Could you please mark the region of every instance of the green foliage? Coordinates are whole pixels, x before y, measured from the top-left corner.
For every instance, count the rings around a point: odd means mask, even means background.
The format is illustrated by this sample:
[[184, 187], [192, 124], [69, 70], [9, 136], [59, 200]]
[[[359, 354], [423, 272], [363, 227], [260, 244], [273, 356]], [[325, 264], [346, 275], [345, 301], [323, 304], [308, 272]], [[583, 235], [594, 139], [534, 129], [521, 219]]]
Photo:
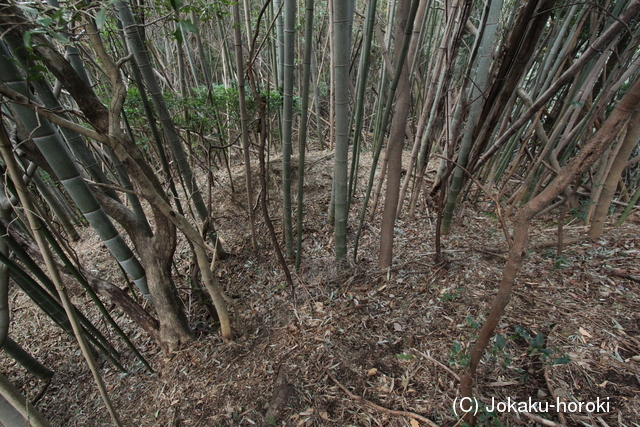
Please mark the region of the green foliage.
[[[498, 222], [499, 219], [496, 213], [490, 212], [481, 212], [481, 214], [493, 219], [494, 222]], [[492, 205], [493, 207], [493, 204]]]
[[[476, 425], [480, 426], [493, 427], [502, 427], [504, 426], [494, 412], [489, 411], [485, 405], [480, 405], [480, 410], [476, 417]], [[466, 423], [462, 423], [463, 426], [470, 425]]]
[[586, 221], [587, 215], [589, 208], [593, 203], [589, 198], [585, 200], [581, 200], [578, 207], [570, 209], [570, 213], [574, 218], [582, 220], [583, 222]]
[[229, 7], [233, 2], [229, 0], [217, 0], [213, 1], [201, 0], [192, 1], [186, 4], [181, 0], [168, 0], [157, 3], [170, 10], [177, 11], [187, 14], [192, 11], [196, 13], [199, 20], [204, 22], [213, 19], [230, 14]]
[[459, 366], [463, 367], [468, 368], [470, 363], [470, 355], [466, 352], [464, 347], [460, 342], [456, 340], [453, 344], [449, 352], [449, 362], [448, 360], [450, 366]]
[[553, 349], [549, 349], [545, 347], [545, 338], [542, 332], [537, 333], [533, 338], [530, 333], [524, 328], [520, 326], [515, 326], [515, 335], [512, 336], [513, 339], [522, 338], [530, 345], [529, 352], [529, 356], [538, 357], [543, 363], [551, 365], [560, 365], [569, 363], [571, 360], [567, 354], [552, 360], [551, 358], [556, 351]]
[[490, 348], [490, 354], [489, 359], [497, 362], [499, 359], [501, 364], [502, 369], [507, 369], [510, 365], [512, 361], [508, 354], [506, 350], [508, 346], [508, 342], [506, 338], [503, 334], [497, 334], [494, 338], [494, 344]]
[[438, 299], [443, 302], [447, 302], [445, 301], [451, 302], [455, 301], [459, 298], [459, 294], [455, 292], [451, 293], [446, 292], [442, 294], [442, 296]]
[[97, 29], [101, 31], [103, 30], [105, 25], [106, 19], [106, 10], [105, 8], [101, 8], [97, 13], [95, 18], [96, 24]]
[[473, 329], [478, 329], [480, 326], [481, 325], [470, 316], [467, 316], [465, 320], [466, 320], [466, 324]]
[[396, 354], [396, 357], [401, 360], [406, 361], [412, 361], [415, 357], [414, 355], [402, 353], [403, 354]]
[[[40, 9], [35, 7], [38, 3], [34, 3], [28, 6], [24, 3], [16, 3], [14, 4], [28, 16], [32, 17], [36, 25], [24, 32], [23, 37], [24, 44], [29, 51], [33, 50], [32, 37], [36, 34], [44, 34], [64, 45], [69, 43], [67, 27], [74, 26], [77, 21], [81, 19], [79, 10], [75, 9], [69, 9], [63, 6], [56, 8], [47, 7]], [[100, 13], [104, 19], [104, 13], [102, 9], [97, 12], [100, 19]]]
[[562, 269], [568, 262], [565, 254], [561, 254], [560, 256], [556, 256], [555, 258], [554, 265], [554, 269]]
[[[200, 87], [193, 90], [190, 96], [184, 98], [173, 92], [165, 92], [163, 95], [167, 106], [176, 125], [185, 129], [222, 140], [229, 129], [235, 130], [239, 129], [240, 113], [238, 90], [234, 85], [227, 88], [221, 85], [212, 85], [210, 92], [204, 87]], [[146, 117], [138, 89], [134, 86], [130, 86], [128, 90], [124, 108], [132, 127], [140, 129], [148, 128]], [[282, 97], [278, 92], [270, 91], [262, 91], [261, 96], [266, 102], [275, 107], [282, 105]], [[257, 104], [251, 95], [247, 90], [247, 106], [249, 121], [257, 112]]]

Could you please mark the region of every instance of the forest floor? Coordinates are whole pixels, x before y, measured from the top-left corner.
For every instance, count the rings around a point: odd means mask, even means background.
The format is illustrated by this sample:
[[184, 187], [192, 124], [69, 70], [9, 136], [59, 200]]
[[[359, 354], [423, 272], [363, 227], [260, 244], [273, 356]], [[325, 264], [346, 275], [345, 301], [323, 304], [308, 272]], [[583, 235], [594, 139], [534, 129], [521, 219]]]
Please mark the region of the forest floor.
[[[363, 230], [356, 265], [336, 273], [332, 230], [326, 219], [334, 158], [326, 153], [312, 152], [307, 156], [302, 269], [294, 277], [297, 300], [293, 301], [270, 242], [259, 208], [256, 213], [260, 250], [252, 251], [244, 191], [244, 167], [238, 164], [231, 169], [236, 192], [231, 194], [228, 174], [223, 170], [216, 173], [213, 194], [215, 223], [232, 256], [217, 263], [216, 275], [235, 304], [232, 313], [239, 325], [234, 341], [224, 344], [206, 309], [197, 302], [189, 284], [192, 261], [187, 245], [181, 240], [175, 257], [176, 283], [196, 339], [176, 354], [167, 355], [141, 330], [114, 308], [114, 316], [156, 370], [149, 375], [99, 317], [84, 293], [68, 283], [75, 304], [99, 325], [116, 344], [129, 373], [123, 374], [102, 358], [99, 363], [112, 400], [125, 426], [241, 426], [260, 425], [313, 426], [459, 426], [453, 403], [458, 396], [459, 375], [499, 284], [508, 248], [491, 203], [482, 199], [465, 203], [457, 215], [451, 234], [442, 238], [447, 265], [434, 262], [435, 214], [421, 197], [415, 219], [403, 214], [396, 224], [393, 268], [382, 271], [377, 267], [381, 208]], [[535, 416], [560, 424], [597, 426], [640, 425], [640, 222], [637, 211], [621, 228], [608, 227], [600, 240], [588, 240], [582, 223], [575, 218], [565, 227], [563, 256], [556, 258], [557, 211], [537, 219], [531, 231], [530, 250], [517, 281], [511, 301], [478, 371], [475, 392], [483, 408], [495, 402], [568, 402], [565, 413], [550, 406], [546, 414], [502, 412], [493, 417], [486, 408], [478, 413], [480, 425], [536, 425]], [[57, 373], [36, 406], [57, 426], [103, 426], [112, 425], [76, 343], [59, 329], [14, 286], [9, 297], [12, 312], [11, 337]], [[102, 278], [122, 283], [117, 269], [98, 240], [87, 230], [76, 248], [81, 261]], [[45, 386], [1, 353], [0, 368], [30, 399]], [[282, 222], [278, 208], [281, 164], [271, 163], [271, 215], [281, 236]], [[349, 242], [351, 252], [363, 195], [359, 190], [350, 211]], [[570, 410], [599, 400], [602, 406], [593, 413]], [[363, 157], [359, 189], [364, 188], [370, 159]]]

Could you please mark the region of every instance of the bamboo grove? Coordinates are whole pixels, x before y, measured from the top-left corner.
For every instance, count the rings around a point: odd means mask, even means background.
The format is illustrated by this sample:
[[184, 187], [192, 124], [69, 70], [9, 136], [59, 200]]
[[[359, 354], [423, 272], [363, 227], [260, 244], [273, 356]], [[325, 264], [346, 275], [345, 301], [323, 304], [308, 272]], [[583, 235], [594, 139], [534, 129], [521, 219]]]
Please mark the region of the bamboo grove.
[[[107, 339], [69, 303], [58, 271], [64, 270], [89, 291], [111, 326], [119, 330], [98, 296], [117, 305], [168, 353], [192, 340], [192, 330], [176, 297], [171, 266], [179, 234], [186, 238], [225, 340], [234, 340], [229, 300], [216, 279], [216, 262], [227, 254], [212, 214], [216, 201], [207, 196], [213, 169], [229, 169], [233, 153], [241, 153], [245, 168], [246, 214], [252, 249], [277, 256], [294, 299], [296, 283], [290, 272], [304, 266], [305, 152], [320, 149], [333, 155], [334, 165], [326, 217], [333, 230], [337, 273], [359, 263], [358, 243], [369, 221], [381, 210], [378, 262], [380, 269], [392, 267], [395, 221], [427, 207], [437, 216], [435, 262], [446, 262], [439, 243], [456, 228], [455, 211], [463, 202], [481, 197], [491, 201], [502, 226], [509, 252], [501, 283], [461, 378], [460, 394], [471, 398], [476, 369], [507, 305], [526, 251], [530, 222], [539, 214], [556, 210], [561, 225], [568, 210], [579, 211], [593, 240], [600, 236], [608, 219], [622, 223], [640, 199], [640, 22], [640, 0], [576, 2], [541, 0], [451, 0], [325, 1], [303, 0], [229, 1], [173, 0], [157, 2], [115, 0], [108, 2], [24, 2], [0, 1], [0, 66], [2, 181], [0, 196], [0, 347], [27, 364], [31, 360], [7, 334], [9, 319], [7, 292], [9, 279], [27, 293], [45, 313], [86, 348], [88, 341], [118, 364], [118, 358]], [[119, 265], [130, 290], [92, 275], [84, 266], [76, 264], [67, 242], [79, 239], [77, 227], [92, 227]], [[282, 158], [282, 191], [279, 199], [266, 201], [269, 160]], [[361, 153], [370, 153], [374, 161], [364, 180], [357, 179]], [[251, 163], [260, 163], [260, 189], [254, 187]], [[41, 379], [52, 374], [32, 359], [31, 367]], [[276, 230], [273, 219], [274, 212], [282, 212], [282, 230]], [[90, 366], [95, 367], [90, 351], [84, 351]], [[297, 167], [298, 182], [293, 184], [291, 171]], [[139, 295], [154, 308], [147, 311]], [[263, 223], [268, 235], [259, 235]]]

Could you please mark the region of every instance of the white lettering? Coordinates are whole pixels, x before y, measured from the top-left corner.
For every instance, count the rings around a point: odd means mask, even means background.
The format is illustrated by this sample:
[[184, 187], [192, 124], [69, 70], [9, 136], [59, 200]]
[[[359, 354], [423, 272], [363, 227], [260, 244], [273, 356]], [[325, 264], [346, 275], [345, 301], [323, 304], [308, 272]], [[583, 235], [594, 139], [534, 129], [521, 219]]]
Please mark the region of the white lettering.
[[[561, 400], [557, 396], [555, 404], [545, 401], [535, 401], [530, 396], [527, 400], [517, 401], [508, 396], [505, 401], [498, 401], [492, 396], [490, 405], [485, 407], [486, 411], [492, 413], [517, 413], [521, 412], [538, 413], [546, 413], [550, 411], [569, 413], [604, 413], [609, 412], [609, 398], [603, 399], [599, 397], [595, 401], [587, 402], [577, 402], [573, 401], [567, 402]], [[461, 398], [459, 406], [466, 412], [472, 411], [474, 407], [472, 398]], [[469, 409], [462, 408], [465, 404], [469, 405]]]
[[559, 412], [567, 412], [567, 406], [566, 402], [561, 401], [559, 397], [557, 397], [556, 400], [556, 411]]
[[[465, 413], [467, 412], [471, 412], [473, 409], [473, 402], [472, 398], [468, 397], [463, 397], [460, 401], [460, 406], [459, 406]], [[464, 405], [466, 401], [469, 404], [469, 408], [467, 409], [464, 408]]]
[[495, 406], [495, 399], [496, 398], [492, 397], [491, 402], [491, 408], [486, 408], [487, 412], [491, 412], [494, 413], [496, 409]]
[[600, 402], [600, 397], [598, 397], [596, 403], [596, 411], [599, 413], [605, 412], [609, 412], [609, 398], [606, 398], [606, 410], [605, 408], [605, 404], [604, 402]]

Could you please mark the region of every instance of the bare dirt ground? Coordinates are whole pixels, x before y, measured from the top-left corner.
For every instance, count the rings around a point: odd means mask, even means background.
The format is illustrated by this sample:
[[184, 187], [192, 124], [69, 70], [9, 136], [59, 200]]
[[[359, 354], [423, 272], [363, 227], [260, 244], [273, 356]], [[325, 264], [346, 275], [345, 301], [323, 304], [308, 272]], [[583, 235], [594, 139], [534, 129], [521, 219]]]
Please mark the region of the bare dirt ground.
[[[357, 263], [341, 274], [335, 271], [332, 230], [326, 220], [333, 158], [317, 151], [308, 156], [302, 269], [294, 277], [297, 299], [294, 304], [274, 254], [258, 208], [257, 213], [260, 251], [252, 251], [243, 188], [243, 166], [232, 167], [236, 193], [230, 193], [226, 171], [218, 171], [213, 192], [215, 222], [232, 256], [218, 264], [216, 273], [234, 303], [240, 329], [234, 342], [223, 343], [211, 318], [192, 293], [188, 280], [192, 264], [188, 248], [182, 241], [175, 258], [176, 284], [197, 339], [176, 354], [162, 355], [154, 342], [114, 308], [114, 316], [156, 370], [149, 375], [99, 317], [86, 296], [69, 283], [75, 302], [117, 345], [128, 373], [124, 374], [103, 359], [99, 359], [111, 398], [126, 426], [226, 426], [273, 425], [300, 426], [400, 426], [459, 425], [452, 405], [458, 394], [458, 377], [498, 286], [508, 247], [490, 203], [482, 199], [464, 203], [450, 235], [442, 238], [448, 265], [437, 265], [433, 259], [435, 216], [422, 198], [416, 218], [401, 217], [396, 224], [394, 266], [389, 271], [376, 268], [381, 209], [363, 231]], [[577, 218], [564, 228], [567, 245], [561, 258], [555, 257], [557, 211], [536, 220], [527, 257], [505, 317], [478, 371], [476, 393], [483, 407], [498, 402], [533, 400], [555, 405], [556, 399], [571, 404], [563, 414], [552, 408], [537, 416], [558, 424], [599, 426], [640, 425], [640, 227], [637, 215], [619, 228], [610, 227], [596, 243], [586, 239], [584, 226]], [[57, 373], [36, 405], [55, 426], [103, 426], [112, 425], [76, 343], [64, 334], [15, 287], [9, 296], [12, 313], [11, 337]], [[121, 284], [120, 273], [88, 231], [77, 249], [81, 260], [102, 277]], [[0, 354], [0, 369], [31, 399], [45, 387], [4, 354]], [[500, 412], [494, 417], [480, 410], [480, 425], [536, 425], [535, 418], [519, 412]], [[280, 232], [278, 161], [271, 164], [271, 214]], [[349, 234], [351, 250], [363, 193], [358, 192], [351, 210]], [[570, 411], [599, 400], [609, 406], [594, 413]], [[370, 159], [364, 158], [360, 188], [364, 187]]]

